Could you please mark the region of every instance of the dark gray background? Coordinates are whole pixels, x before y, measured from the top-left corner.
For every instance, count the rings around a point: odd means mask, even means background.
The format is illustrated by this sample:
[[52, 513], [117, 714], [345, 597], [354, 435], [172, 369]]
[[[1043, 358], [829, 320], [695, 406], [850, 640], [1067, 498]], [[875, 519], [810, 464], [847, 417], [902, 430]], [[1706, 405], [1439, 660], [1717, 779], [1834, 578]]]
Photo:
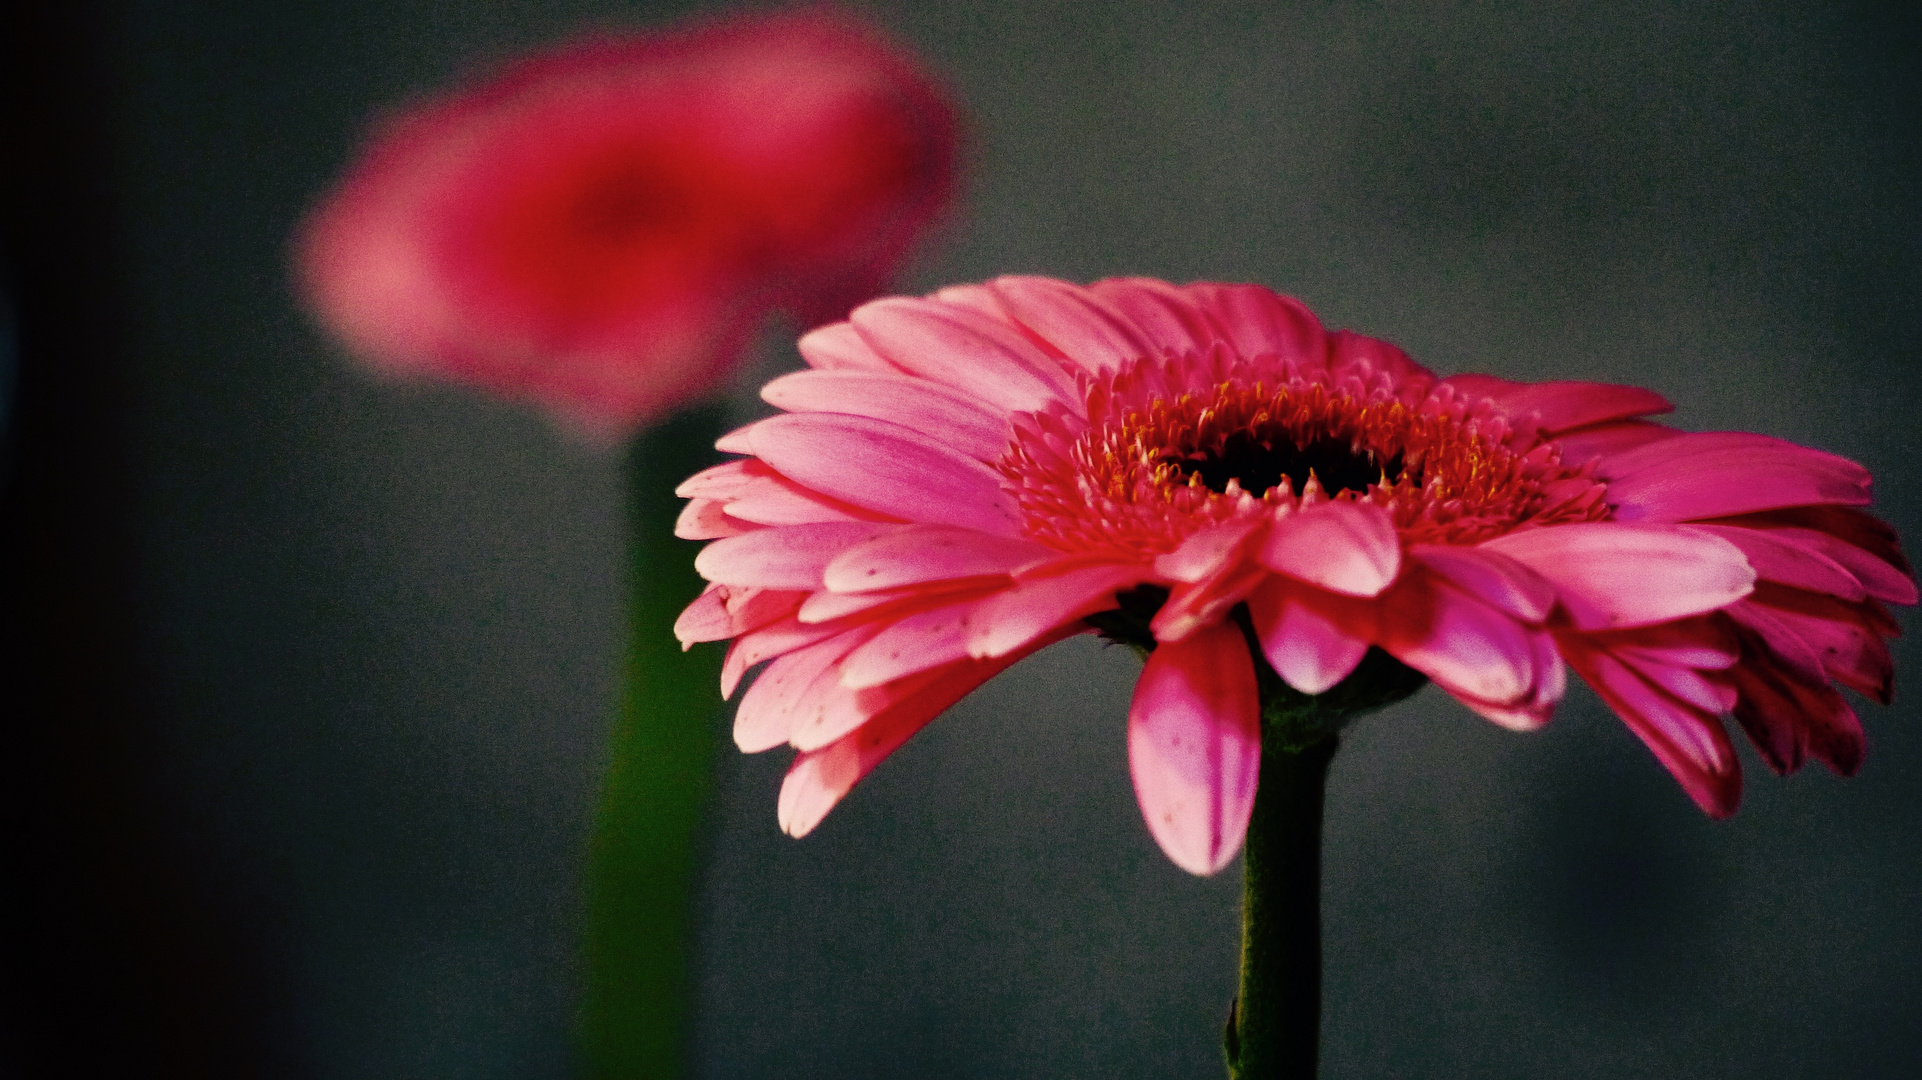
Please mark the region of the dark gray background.
[[[156, 1075], [418, 1078], [568, 1077], [585, 838], [610, 718], [623, 587], [617, 459], [568, 443], [536, 416], [452, 390], [387, 388], [347, 365], [290, 303], [282, 260], [286, 235], [378, 106], [574, 28], [664, 21], [689, 5], [335, 0], [231, 5], [178, 1], [63, 5], [19, 40], [46, 150], [14, 205], [24, 361], [10, 509], [21, 700], [56, 692], [16, 721], [10, 994], [0, 1069], [73, 1076], [114, 1060]], [[1881, 7], [1806, 3], [1419, 4], [1072, 4], [1025, 1], [870, 7], [945, 74], [972, 114], [974, 171], [956, 223], [903, 282], [909, 291], [1006, 272], [1255, 280], [1302, 297], [1328, 321], [1395, 340], [1436, 370], [1643, 383], [1671, 397], [1684, 427], [1761, 430], [1854, 457], [1877, 473], [1883, 516], [1922, 537], [1916, 346], [1922, 279], [1916, 17]], [[1747, 750], [1748, 797], [1733, 821], [1708, 823], [1621, 725], [1579, 688], [1543, 734], [1502, 733], [1431, 690], [1358, 727], [1333, 770], [1327, 844], [1325, 1077], [1908, 1077], [1922, 1075], [1922, 752], [1915, 647], [1897, 641], [1898, 705], [1862, 708], [1872, 747], [1862, 776], [1773, 778]], [[914, 740], [803, 842], [779, 834], [773, 804], [785, 754], [724, 755], [703, 897], [696, 1053], [701, 1077], [1215, 1077], [1236, 944], [1237, 871], [1194, 880], [1157, 854], [1131, 801], [1122, 728], [1133, 661], [1080, 639], [1020, 665]], [[797, 362], [781, 330], [764, 346], [760, 374]]]

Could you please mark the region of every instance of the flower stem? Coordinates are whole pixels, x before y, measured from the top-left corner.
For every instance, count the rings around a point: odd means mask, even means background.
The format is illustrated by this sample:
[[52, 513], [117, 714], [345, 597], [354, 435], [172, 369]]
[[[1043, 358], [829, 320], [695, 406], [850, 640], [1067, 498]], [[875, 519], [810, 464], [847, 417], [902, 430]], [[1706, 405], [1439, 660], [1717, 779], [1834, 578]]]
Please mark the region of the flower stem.
[[1339, 740], [1332, 734], [1302, 748], [1288, 745], [1281, 726], [1264, 724], [1263, 748], [1256, 799], [1245, 842], [1242, 952], [1239, 991], [1224, 1037], [1230, 1076], [1236, 1080], [1312, 1080], [1316, 1073], [1320, 1012], [1320, 847], [1326, 777]]
[[691, 564], [698, 545], [672, 536], [680, 502], [672, 491], [684, 478], [718, 459], [711, 445], [722, 429], [723, 413], [718, 407], [684, 412], [638, 436], [628, 455], [630, 616], [622, 698], [590, 850], [586, 938], [587, 991], [582, 1014], [583, 1075], [598, 1080], [653, 1080], [679, 1075], [689, 987], [689, 942], [699, 826], [712, 784], [720, 652], [706, 646], [683, 652], [671, 631], [679, 612], [703, 587]]

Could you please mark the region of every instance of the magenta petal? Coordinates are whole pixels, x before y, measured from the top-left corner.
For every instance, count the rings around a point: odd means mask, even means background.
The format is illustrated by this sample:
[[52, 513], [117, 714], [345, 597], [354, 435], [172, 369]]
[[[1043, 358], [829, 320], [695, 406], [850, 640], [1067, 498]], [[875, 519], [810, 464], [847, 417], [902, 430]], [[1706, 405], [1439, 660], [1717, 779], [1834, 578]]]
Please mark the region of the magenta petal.
[[977, 399], [937, 384], [902, 374], [859, 371], [800, 371], [776, 378], [761, 389], [762, 400], [790, 412], [830, 412], [869, 417], [898, 424], [953, 447], [957, 451], [983, 461], [993, 461], [1007, 448], [1008, 436], [1007, 420], [988, 411]]
[[1249, 614], [1266, 658], [1283, 680], [1295, 689], [1310, 695], [1322, 694], [1344, 680], [1360, 662], [1370, 645], [1363, 629], [1338, 615], [1338, 606], [1311, 603], [1308, 590], [1273, 578], [1248, 596]]
[[1120, 313], [1089, 291], [1051, 278], [1007, 276], [989, 283], [1009, 313], [1019, 322], [1077, 366], [1090, 372], [1111, 371], [1156, 351]]
[[1134, 278], [1115, 278], [1096, 282], [1088, 288], [1127, 317], [1151, 344], [1155, 355], [1169, 353], [1202, 353], [1211, 344], [1225, 339], [1223, 334], [1175, 287], [1154, 279]]
[[822, 588], [825, 566], [844, 549], [901, 527], [886, 523], [830, 522], [764, 529], [714, 541], [697, 553], [694, 566], [704, 579], [736, 585], [783, 589], [813, 590]]
[[1739, 549], [1718, 537], [1687, 526], [1639, 525], [1600, 522], [1563, 525], [1511, 533], [1481, 546], [1522, 563], [1552, 583], [1575, 626], [1585, 629], [1605, 629], [1663, 622], [1722, 608], [1750, 593], [1756, 576]]
[[1618, 660], [1606, 654], [1576, 649], [1569, 654], [1569, 662], [1610, 708], [1640, 737], [1701, 809], [1713, 818], [1731, 815], [1740, 801], [1740, 767], [1726, 733], [1715, 715], [1681, 701], [1655, 687]]
[[830, 745], [799, 754], [792, 763], [781, 788], [777, 808], [779, 824], [789, 836], [804, 837], [863, 778], [916, 732], [963, 696], [1031, 652], [1052, 642], [1042, 637], [1021, 652], [990, 661], [964, 661], [942, 671], [938, 677]]
[[1042, 561], [1052, 554], [1051, 549], [1019, 537], [991, 535], [952, 526], [910, 526], [845, 550], [825, 568], [825, 587], [838, 592], [862, 592], [970, 578], [1005, 575], [1018, 568]]
[[803, 358], [814, 369], [827, 371], [855, 371], [897, 373], [901, 370], [874, 350], [848, 322], [837, 322], [808, 332], [799, 339], [798, 348]]
[[907, 372], [973, 395], [995, 408], [1010, 411], [1034, 411], [1056, 401], [1075, 400], [1074, 384], [1064, 368], [1006, 323], [971, 310], [925, 300], [892, 298], [864, 304], [850, 315], [854, 326], [876, 351]]
[[1185, 287], [1182, 292], [1221, 329], [1243, 359], [1272, 356], [1305, 368], [1324, 368], [1326, 361], [1326, 335], [1319, 321], [1304, 305], [1258, 286], [1199, 283]]
[[769, 465], [796, 482], [854, 506], [906, 520], [963, 526], [986, 532], [1016, 535], [1020, 513], [1002, 490], [999, 477], [990, 467], [910, 429], [870, 418], [824, 413], [781, 414], [759, 422], [752, 430], [753, 450]]
[[1443, 689], [1474, 704], [1485, 703], [1499, 708], [1504, 722], [1526, 722], [1529, 727], [1538, 726], [1545, 712], [1526, 712], [1518, 718], [1509, 711], [1522, 704], [1552, 705], [1560, 693], [1559, 657], [1548, 634], [1526, 627], [1509, 615], [1438, 582], [1427, 586], [1399, 589], [1381, 605], [1380, 645], [1397, 659], [1434, 680]]
[[1526, 622], [1538, 624], [1546, 620], [1557, 599], [1554, 586], [1521, 563], [1485, 548], [1420, 545], [1409, 549], [1408, 556], [1446, 579], [1464, 592]]
[[1130, 773], [1150, 832], [1170, 859], [1189, 873], [1208, 876], [1221, 870], [1240, 848], [1252, 810], [1259, 768], [1261, 741], [1258, 695], [1254, 667], [1239, 629], [1231, 625], [1215, 625], [1179, 642], [1161, 645], [1149, 656], [1135, 690], [1128, 717]]
[[1241, 559], [1243, 543], [1265, 523], [1259, 518], [1242, 518], [1203, 528], [1187, 538], [1173, 551], [1161, 555], [1155, 559], [1155, 572], [1178, 582], [1199, 582], [1221, 571], [1230, 563]]
[[1016, 586], [984, 602], [970, 630], [969, 651], [975, 658], [1003, 657], [1050, 633], [1089, 614], [1114, 607], [1116, 590], [1139, 582], [1143, 576], [1141, 568], [1107, 563], [1067, 563], [1019, 581]]
[[1273, 526], [1259, 558], [1268, 568], [1339, 593], [1362, 597], [1376, 596], [1394, 582], [1401, 566], [1399, 540], [1389, 514], [1372, 504], [1331, 502], [1287, 516]]
[[1185, 638], [1205, 626], [1223, 621], [1234, 607], [1273, 575], [1260, 566], [1226, 568], [1206, 581], [1176, 585], [1168, 599], [1151, 620], [1150, 629], [1156, 640], [1164, 643]]
[[1867, 598], [1867, 592], [1860, 581], [1843, 567], [1819, 552], [1775, 532], [1703, 523], [1693, 527], [1723, 538], [1741, 549], [1760, 579], [1798, 588], [1834, 595], [1846, 600], [1857, 601]]
[[1565, 464], [1578, 465], [1596, 457], [1620, 454], [1632, 449], [1685, 434], [1677, 430], [1653, 422], [1629, 420], [1596, 425], [1558, 434], [1555, 440]]
[[1715, 432], [1682, 435], [1602, 459], [1597, 475], [1608, 482], [1608, 500], [1618, 521], [1684, 521], [1819, 504], [1858, 506], [1871, 502], [1869, 474], [1858, 465], [1843, 458], [1762, 436], [1742, 433]]
[[1598, 423], [1673, 411], [1673, 406], [1660, 395], [1640, 387], [1611, 384], [1557, 381], [1522, 385], [1493, 395], [1501, 411], [1512, 418], [1536, 414], [1542, 431], [1552, 433]]
[[1919, 600], [1916, 584], [1904, 570], [1884, 557], [1841, 536], [1815, 528], [1755, 523], [1751, 518], [1736, 518], [1726, 521], [1729, 527], [1765, 533], [1819, 554], [1843, 568], [1862, 585], [1868, 596], [1889, 603], [1913, 606]]

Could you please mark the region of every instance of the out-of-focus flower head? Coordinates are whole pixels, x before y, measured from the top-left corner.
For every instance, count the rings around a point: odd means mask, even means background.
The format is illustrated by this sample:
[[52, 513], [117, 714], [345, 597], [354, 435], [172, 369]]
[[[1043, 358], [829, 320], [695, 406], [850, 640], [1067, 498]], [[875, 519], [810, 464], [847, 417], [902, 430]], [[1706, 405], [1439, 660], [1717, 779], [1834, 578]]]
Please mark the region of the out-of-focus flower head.
[[786, 308], [808, 326], [835, 317], [875, 293], [947, 203], [955, 186], [956, 114], [939, 90], [906, 54], [840, 14], [809, 12], [723, 21], [671, 34], [589, 39], [517, 62], [489, 83], [413, 105], [381, 126], [357, 163], [306, 221], [295, 244], [297, 282], [322, 322], [357, 354], [387, 372], [453, 379], [540, 404], [575, 423], [612, 431], [630, 430], [714, 386], [771, 309]]
[[1520, 384], [1477, 374], [1438, 379], [1388, 342], [1326, 329], [1302, 305], [1260, 287], [1110, 279], [1085, 288], [1041, 277], [1008, 279], [870, 303], [800, 340], [811, 369], [771, 381], [762, 397], [786, 411], [724, 437], [720, 448], [748, 456], [691, 477], [679, 535], [710, 540], [695, 565], [713, 583], [676, 627], [684, 642], [733, 638], [722, 680], [730, 695], [749, 667], [772, 660], [738, 703], [735, 740], [747, 752], [788, 744], [799, 750], [779, 797], [782, 827], [800, 836], [897, 746], [976, 685], [1045, 644], [1092, 629], [1150, 650], [1128, 717], [1131, 773], [1150, 831], [1173, 861], [1196, 874], [1218, 871], [1239, 848], [1252, 807], [1261, 749], [1261, 696], [1324, 695], [1350, 679], [1425, 677], [1493, 723], [1524, 730], [1546, 723], [1572, 667], [1653, 751], [1706, 813], [1728, 815], [1740, 797], [1739, 763], [1719, 717], [1733, 713], [1772, 767], [1787, 772], [1813, 756], [1846, 775], [1860, 766], [1864, 732], [1834, 682], [1886, 703], [1893, 689], [1886, 603], [1915, 604], [1918, 593], [1891, 529], [1866, 513], [1871, 477], [1852, 461], [1757, 434], [1684, 432], [1639, 418], [1670, 407], [1646, 389], [1579, 382]]

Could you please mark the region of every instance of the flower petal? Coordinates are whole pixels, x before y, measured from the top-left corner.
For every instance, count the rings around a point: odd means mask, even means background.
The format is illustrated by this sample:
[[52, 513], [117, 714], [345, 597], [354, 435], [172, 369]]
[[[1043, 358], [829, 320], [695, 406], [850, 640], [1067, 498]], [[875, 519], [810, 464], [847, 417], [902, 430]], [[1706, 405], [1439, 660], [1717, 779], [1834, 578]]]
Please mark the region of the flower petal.
[[983, 600], [981, 593], [965, 594], [956, 601], [907, 614], [893, 621], [849, 657], [841, 672], [841, 684], [854, 690], [875, 687], [960, 660], [968, 659], [968, 634]]
[[1016, 328], [969, 309], [927, 300], [889, 298], [868, 303], [855, 310], [850, 319], [862, 336], [877, 352], [905, 371], [961, 390], [1000, 410], [1032, 412], [1054, 402], [1076, 400], [1075, 387], [1065, 368], [1020, 335]]
[[1511, 417], [1536, 416], [1542, 432], [1552, 433], [1604, 422], [1673, 411], [1673, 406], [1660, 395], [1643, 388], [1626, 385], [1565, 381], [1551, 381], [1541, 383], [1525, 384], [1491, 395], [1503, 413]]
[[1141, 336], [1152, 346], [1151, 354], [1182, 353], [1203, 353], [1212, 343], [1225, 340], [1222, 332], [1185, 297], [1180, 289], [1158, 280], [1142, 278], [1114, 278], [1095, 282], [1088, 289], [1106, 301], [1132, 322]]
[[952, 446], [957, 451], [983, 461], [992, 461], [1006, 449], [1009, 436], [1007, 420], [988, 411], [974, 398], [935, 383], [906, 375], [867, 371], [801, 371], [778, 377], [761, 388], [764, 401], [790, 412], [830, 412], [869, 417], [894, 423]]
[[1388, 513], [1371, 504], [1331, 502], [1286, 516], [1271, 528], [1259, 560], [1271, 569], [1339, 593], [1362, 597], [1376, 596], [1394, 582], [1401, 566], [1399, 539]]
[[857, 371], [881, 373], [898, 373], [902, 370], [875, 351], [849, 322], [837, 322], [808, 332], [799, 339], [798, 349], [804, 360], [814, 369], [826, 371]]
[[1714, 432], [1685, 434], [1602, 459], [1596, 475], [1608, 483], [1608, 501], [1620, 521], [1685, 521], [1790, 507], [1824, 504], [1859, 506], [1871, 502], [1869, 473], [1854, 462], [1784, 441], [1746, 433]]
[[1524, 564], [1555, 586], [1562, 605], [1579, 629], [1607, 629], [1663, 622], [1722, 608], [1750, 593], [1756, 577], [1740, 550], [1719, 537], [1685, 526], [1641, 525], [1596, 522], [1554, 526], [1507, 534], [1480, 546]]
[[970, 630], [969, 651], [976, 658], [1000, 657], [1024, 648], [1027, 644], [1087, 615], [1114, 607], [1116, 590], [1139, 582], [1144, 576], [1142, 568], [1125, 565], [1068, 561], [1024, 577], [1013, 587], [984, 602]]
[[773, 416], [754, 425], [751, 436], [754, 452], [775, 469], [798, 483], [857, 507], [909, 521], [958, 525], [985, 532], [1016, 535], [1020, 513], [1002, 490], [998, 475], [985, 465], [908, 428], [869, 418], [826, 413], [804, 413]]
[[1653, 685], [1620, 660], [1605, 653], [1576, 648], [1567, 651], [1568, 662], [1614, 712], [1638, 735], [1703, 811], [1713, 818], [1731, 815], [1739, 802], [1741, 783], [1739, 764], [1725, 731], [1715, 715], [1677, 699]]
[[1306, 371], [1326, 366], [1327, 337], [1318, 319], [1301, 303], [1256, 285], [1198, 283], [1184, 287], [1183, 294], [1212, 319], [1243, 359], [1272, 356]]
[[822, 588], [825, 566], [840, 552], [856, 544], [901, 527], [889, 523], [829, 522], [758, 530], [738, 536], [720, 539], [709, 544], [696, 555], [695, 568], [705, 579], [733, 585], [783, 589], [814, 590]]
[[1372, 630], [1372, 616], [1363, 605], [1273, 577], [1248, 596], [1249, 613], [1264, 655], [1286, 684], [1305, 694], [1316, 695], [1328, 691], [1352, 673], [1367, 651]]
[[1845, 600], [1858, 601], [1867, 598], [1867, 591], [1856, 577], [1831, 559], [1780, 534], [1766, 531], [1703, 523], [1692, 527], [1724, 539], [1740, 549], [1756, 572], [1758, 579], [1837, 596]]
[[735, 744], [745, 752], [759, 752], [789, 742], [795, 723], [816, 698], [839, 688], [838, 665], [850, 651], [873, 635], [880, 628], [868, 625], [840, 632], [776, 658], [749, 687], [737, 707], [734, 728]]
[[1443, 689], [1473, 707], [1494, 706], [1486, 714], [1499, 723], [1525, 730], [1540, 727], [1560, 697], [1563, 684], [1559, 656], [1548, 633], [1526, 627], [1509, 615], [1433, 578], [1410, 580], [1380, 604], [1379, 645], [1397, 659], [1434, 680]]
[[873, 541], [848, 548], [825, 567], [825, 587], [836, 592], [863, 592], [971, 578], [1005, 575], [1020, 567], [1040, 562], [1052, 554], [1051, 549], [1019, 537], [992, 535], [952, 526], [911, 526], [876, 537]]
[[1013, 317], [1077, 367], [1092, 373], [1116, 370], [1125, 364], [1155, 353], [1153, 346], [1119, 312], [1085, 289], [1054, 279], [1042, 277], [1003, 276], [989, 285]]
[[1479, 548], [1432, 545], [1417, 545], [1408, 550], [1409, 557], [1472, 596], [1528, 623], [1539, 624], [1546, 620], [1557, 598], [1554, 586], [1524, 565], [1495, 551]]
[[1179, 642], [1161, 645], [1149, 657], [1135, 690], [1129, 713], [1129, 760], [1134, 786], [1151, 834], [1170, 859], [1189, 873], [1206, 876], [1220, 871], [1240, 849], [1252, 810], [1259, 770], [1261, 743], [1258, 695], [1254, 668], [1239, 628], [1219, 623]]

